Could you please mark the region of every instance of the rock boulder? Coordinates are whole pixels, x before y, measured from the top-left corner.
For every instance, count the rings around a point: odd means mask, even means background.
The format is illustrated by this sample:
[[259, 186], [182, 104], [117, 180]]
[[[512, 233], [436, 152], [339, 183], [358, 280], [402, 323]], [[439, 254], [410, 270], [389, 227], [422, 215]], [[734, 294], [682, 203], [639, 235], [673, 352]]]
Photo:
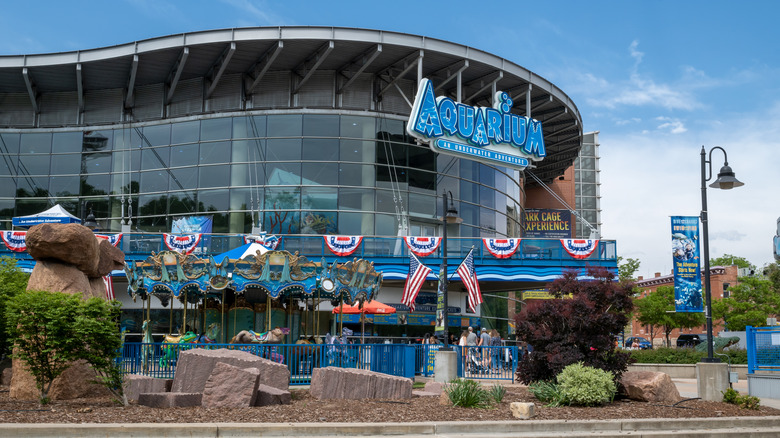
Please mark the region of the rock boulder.
[[229, 408], [250, 407], [254, 405], [259, 378], [259, 370], [255, 368], [242, 368], [218, 361], [214, 366], [203, 391], [202, 406], [206, 408], [229, 407]]
[[315, 399], [388, 399], [397, 400], [410, 399], [412, 395], [412, 383], [411, 379], [371, 371], [356, 369], [332, 367], [314, 369], [311, 382], [310, 393]]
[[76, 267], [81, 271], [87, 273], [97, 272], [99, 264], [99, 243], [93, 232], [88, 228], [79, 224], [40, 224], [30, 228], [26, 236], [27, 252], [36, 260], [54, 259]]
[[171, 392], [200, 393], [204, 391], [208, 379], [217, 363], [226, 363], [239, 368], [257, 368], [259, 372], [259, 383], [280, 389], [287, 390], [289, 386], [290, 372], [286, 365], [277, 363], [254, 355], [245, 351], [226, 349], [194, 349], [183, 351], [179, 354]]
[[622, 375], [621, 382], [628, 397], [633, 400], [652, 402], [676, 402], [682, 399], [677, 388], [668, 374], [659, 372], [645, 371], [629, 371]]

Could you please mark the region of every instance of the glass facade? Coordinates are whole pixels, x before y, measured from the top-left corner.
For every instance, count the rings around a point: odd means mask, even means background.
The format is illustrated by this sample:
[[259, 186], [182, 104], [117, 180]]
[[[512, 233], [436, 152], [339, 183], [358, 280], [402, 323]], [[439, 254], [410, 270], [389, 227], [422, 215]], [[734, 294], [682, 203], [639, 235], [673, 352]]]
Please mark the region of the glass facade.
[[402, 218], [407, 218], [409, 227], [430, 233], [440, 223], [442, 191], [451, 192], [455, 207], [464, 221], [460, 229], [460, 236], [487, 237], [506, 236], [519, 227], [520, 193], [516, 171], [436, 154], [406, 136], [404, 120], [339, 113], [301, 113], [291, 114], [265, 114], [177, 119], [72, 130], [0, 130], [0, 228], [11, 229], [11, 217], [37, 213], [57, 203], [83, 219], [91, 209], [104, 231], [120, 231], [123, 205], [133, 224], [133, 231], [169, 232], [173, 221], [184, 216], [213, 215], [213, 233], [247, 233], [254, 223], [272, 234], [346, 234], [372, 236], [396, 236]]
[[[599, 173], [598, 132], [583, 134], [583, 141], [578, 158], [574, 161], [575, 175], [575, 189], [576, 211], [592, 226], [601, 234], [600, 183]], [[575, 238], [590, 238], [591, 230], [583, 224], [577, 224]]]

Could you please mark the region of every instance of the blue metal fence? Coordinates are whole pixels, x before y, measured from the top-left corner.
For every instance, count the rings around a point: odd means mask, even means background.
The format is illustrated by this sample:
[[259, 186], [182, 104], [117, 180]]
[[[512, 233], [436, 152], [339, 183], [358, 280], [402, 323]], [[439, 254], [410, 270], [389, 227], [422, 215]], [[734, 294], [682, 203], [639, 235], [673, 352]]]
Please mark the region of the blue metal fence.
[[758, 371], [780, 371], [780, 327], [756, 327], [746, 326], [746, 339], [748, 358], [748, 374], [752, 374]]
[[[191, 348], [214, 349], [224, 348], [243, 351], [286, 365], [290, 371], [290, 386], [311, 384], [312, 371], [316, 368], [330, 366], [361, 369], [410, 378], [416, 375], [430, 377], [434, 375], [435, 363], [435, 353], [442, 345], [372, 344], [175, 344], [152, 343], [125, 343], [119, 361], [122, 372], [126, 374], [139, 374], [157, 378], [173, 378], [180, 352]], [[458, 376], [470, 379], [513, 380], [517, 368], [518, 350], [516, 346], [496, 347], [478, 347], [464, 348], [453, 346], [458, 354]]]

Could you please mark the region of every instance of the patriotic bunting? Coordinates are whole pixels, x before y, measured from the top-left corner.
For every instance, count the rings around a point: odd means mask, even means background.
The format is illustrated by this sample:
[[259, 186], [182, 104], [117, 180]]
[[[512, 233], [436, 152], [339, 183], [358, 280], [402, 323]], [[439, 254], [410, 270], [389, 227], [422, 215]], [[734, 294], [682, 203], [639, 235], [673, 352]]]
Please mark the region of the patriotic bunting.
[[496, 258], [503, 259], [510, 257], [518, 250], [521, 239], [517, 238], [505, 239], [494, 239], [484, 238], [483, 242], [488, 251]]
[[327, 247], [337, 256], [348, 256], [354, 253], [358, 248], [362, 242], [363, 236], [323, 236]]
[[105, 234], [97, 234], [96, 232], [95, 236], [101, 239], [104, 239], [109, 241], [114, 247], [118, 247], [119, 243], [120, 243], [123, 236], [123, 233], [107, 235]]
[[26, 231], [2, 231], [2, 239], [7, 248], [12, 251], [17, 252], [22, 252], [26, 251], [26, 244], [25, 239], [26, 235]]
[[575, 259], [584, 259], [590, 256], [598, 246], [599, 239], [560, 239], [562, 245], [566, 252]]
[[404, 239], [411, 252], [418, 257], [424, 257], [430, 255], [435, 252], [441, 242], [441, 238], [437, 237], [417, 237], [405, 236]]
[[244, 235], [243, 238], [245, 244], [255, 242], [265, 247], [269, 250], [275, 250], [278, 246], [281, 240], [279, 237], [272, 235], [268, 235], [264, 232], [259, 235], [251, 235], [253, 234]]
[[468, 291], [468, 306], [471, 312], [474, 313], [477, 305], [483, 303], [483, 300], [474, 265], [473, 258], [473, 247], [457, 269], [457, 272]]
[[113, 283], [111, 275], [109, 273], [109, 275], [102, 277], [104, 284], [106, 288], [106, 296], [107, 300], [114, 300], [115, 298], [113, 287]]
[[201, 239], [202, 235], [201, 233], [195, 234], [177, 235], [164, 233], [163, 236], [164, 243], [170, 250], [185, 254], [190, 254], [198, 245]]
[[410, 264], [409, 271], [404, 288], [402, 296], [402, 304], [406, 305], [413, 311], [415, 308], [414, 302], [427, 276], [432, 270], [424, 265], [412, 254], [410, 257]]

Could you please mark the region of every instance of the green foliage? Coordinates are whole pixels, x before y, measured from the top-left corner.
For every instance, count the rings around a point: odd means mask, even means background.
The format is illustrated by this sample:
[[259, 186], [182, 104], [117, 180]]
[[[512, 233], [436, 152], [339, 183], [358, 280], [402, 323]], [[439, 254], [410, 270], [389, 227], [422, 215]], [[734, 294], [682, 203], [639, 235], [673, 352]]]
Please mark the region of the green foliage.
[[675, 313], [674, 292], [673, 286], [661, 286], [655, 291], [642, 298], [635, 300], [634, 304], [637, 311], [637, 319], [641, 324], [646, 325], [661, 326], [666, 339], [667, 345], [670, 345], [670, 335], [673, 330], [679, 328], [688, 328], [697, 327], [703, 325], [705, 321], [703, 313], [685, 312]]
[[755, 396], [745, 395], [739, 397], [737, 404], [743, 409], [758, 410], [760, 407], [760, 399]]
[[567, 366], [556, 378], [559, 388], [565, 397], [568, 404], [582, 406], [594, 406], [612, 402], [617, 391], [617, 387], [614, 380], [615, 376], [611, 373], [603, 370], [585, 366], [580, 363]]
[[492, 385], [487, 391], [495, 403], [496, 404], [500, 404], [504, 397], [506, 393], [506, 389], [504, 386], [497, 384]]
[[420, 389], [425, 387], [425, 382], [413, 382], [413, 389]]
[[730, 294], [729, 298], [718, 300], [713, 300], [712, 306], [713, 310], [713, 317], [717, 320], [723, 320], [730, 331], [744, 331], [746, 326], [765, 326], [767, 316], [775, 315], [780, 313], [780, 297], [772, 280], [755, 277], [740, 277], [740, 283], [729, 288]]
[[732, 388], [728, 388], [727, 390], [722, 392], [723, 394], [723, 402], [733, 404], [737, 404], [737, 401], [740, 395], [738, 391], [737, 391]]
[[628, 258], [624, 261], [623, 257], [619, 256], [617, 257], [618, 273], [618, 279], [621, 281], [630, 281], [634, 280], [635, 273], [637, 272], [639, 268], [641, 263], [638, 259]]
[[122, 378], [114, 361], [122, 344], [117, 322], [120, 312], [120, 305], [118, 301], [106, 302], [98, 298], [82, 300], [80, 295], [42, 291], [28, 291], [18, 294], [8, 301], [6, 311], [6, 328], [10, 338], [15, 340], [15, 357], [25, 362], [36, 381], [41, 403], [46, 403], [52, 382], [76, 360], [83, 359], [93, 367], [99, 380], [116, 394], [122, 395]]
[[14, 258], [3, 256], [0, 259], [0, 357], [4, 357], [9, 351], [11, 344], [10, 339], [6, 331], [5, 310], [7, 302], [17, 294], [26, 290], [29, 275], [21, 271], [18, 267]]
[[551, 381], [537, 381], [529, 384], [528, 389], [535, 397], [547, 406], [552, 407], [558, 407], [566, 404], [566, 399], [564, 395], [557, 384]]
[[[630, 351], [631, 356], [635, 363], [650, 364], [693, 364], [701, 362], [702, 358], [706, 357], [708, 353], [689, 348], [674, 348], [662, 347], [651, 350], [636, 350]], [[734, 365], [743, 364], [747, 364], [747, 351], [744, 349], [728, 350], [720, 351], [718, 356], [722, 362]], [[720, 354], [726, 354], [728, 358], [720, 356]]]
[[736, 265], [740, 268], [746, 268], [755, 269], [755, 266], [746, 259], [742, 257], [734, 256], [729, 254], [725, 254], [721, 257], [715, 258], [710, 258], [710, 266], [727, 266]]
[[742, 409], [758, 410], [760, 406], [760, 399], [755, 396], [746, 395], [742, 395], [737, 391], [732, 388], [728, 388], [727, 390], [722, 392], [723, 394], [723, 402], [738, 405]]
[[445, 386], [444, 390], [453, 406], [473, 408], [489, 408], [493, 406], [495, 400], [490, 392], [481, 387], [479, 383], [473, 380], [461, 379], [456, 379]]

